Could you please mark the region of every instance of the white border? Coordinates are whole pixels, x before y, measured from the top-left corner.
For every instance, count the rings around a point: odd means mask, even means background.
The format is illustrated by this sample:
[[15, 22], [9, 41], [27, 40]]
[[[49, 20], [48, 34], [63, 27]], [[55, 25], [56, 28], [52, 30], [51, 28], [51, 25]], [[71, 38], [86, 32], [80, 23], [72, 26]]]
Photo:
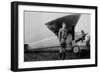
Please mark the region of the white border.
[[[66, 8], [54, 7], [38, 6], [31, 6], [23, 5], [19, 5], [18, 8], [18, 22], [19, 20], [18, 25], [18, 34], [19, 32], [18, 36], [19, 34], [18, 39], [19, 37], [18, 42], [19, 40], [18, 45], [19, 45], [18, 48], [18, 68], [29, 68], [44, 67], [59, 66], [65, 66], [78, 65], [91, 64], [95, 64], [95, 10], [91, 9], [87, 9], [75, 8]], [[24, 26], [23, 28], [24, 24], [23, 20], [24, 14], [24, 10], [33, 11], [43, 11], [58, 12], [64, 12], [79, 13], [87, 13], [91, 14], [91, 51], [90, 49], [91, 53], [91, 59], [87, 59], [71, 60], [67, 60], [61, 61], [63, 60], [55, 61], [45, 61], [29, 62], [24, 62], [24, 41], [23, 43], [24, 39], [24, 32], [23, 34], [24, 30]]]

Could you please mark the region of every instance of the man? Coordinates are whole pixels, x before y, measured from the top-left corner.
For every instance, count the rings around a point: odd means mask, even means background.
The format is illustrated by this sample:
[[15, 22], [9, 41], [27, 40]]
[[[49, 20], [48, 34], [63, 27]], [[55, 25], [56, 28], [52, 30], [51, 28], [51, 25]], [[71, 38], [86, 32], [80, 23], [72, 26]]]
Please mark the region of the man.
[[81, 30], [82, 38], [82, 43], [84, 39], [85, 40], [86, 35], [88, 34], [83, 31], [85, 30]]
[[87, 34], [87, 33], [84, 32], [84, 30], [81, 30], [81, 34], [83, 36], [74, 41], [76, 42], [76, 43], [80, 41], [84, 42], [82, 41], [84, 41]]
[[60, 57], [61, 59], [65, 59], [65, 55], [66, 45], [67, 33], [66, 24], [64, 23], [63, 22], [62, 27], [59, 31], [58, 36], [60, 43], [61, 46], [60, 51]]

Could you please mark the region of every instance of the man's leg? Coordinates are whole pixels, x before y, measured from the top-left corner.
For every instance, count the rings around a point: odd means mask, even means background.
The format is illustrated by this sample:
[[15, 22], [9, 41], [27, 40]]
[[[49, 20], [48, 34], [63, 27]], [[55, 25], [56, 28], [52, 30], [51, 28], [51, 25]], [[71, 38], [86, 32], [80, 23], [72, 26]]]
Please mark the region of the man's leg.
[[62, 59], [62, 46], [60, 49], [60, 59]]
[[63, 53], [62, 58], [63, 59], [67, 58], [66, 57], [66, 52], [64, 51], [66, 51], [64, 46], [63, 50], [62, 55]]
[[62, 43], [61, 46], [60, 53], [60, 57], [61, 59], [65, 59], [65, 48], [66, 44], [64, 43]]
[[60, 52], [60, 59], [62, 59], [63, 55], [63, 43], [61, 43]]
[[63, 59], [67, 58], [66, 57], [66, 42], [64, 42], [63, 47]]

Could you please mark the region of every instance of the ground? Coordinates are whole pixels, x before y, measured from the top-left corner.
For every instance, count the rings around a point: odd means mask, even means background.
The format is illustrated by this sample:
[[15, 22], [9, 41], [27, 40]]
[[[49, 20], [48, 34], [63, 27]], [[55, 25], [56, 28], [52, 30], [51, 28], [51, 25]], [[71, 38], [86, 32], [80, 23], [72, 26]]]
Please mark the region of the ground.
[[[25, 62], [34, 61], [46, 61], [50, 60], [48, 61], [53, 60], [61, 60], [59, 54], [59, 49], [58, 48], [60, 47], [51, 47], [53, 48], [48, 48], [36, 49], [28, 51], [25, 51], [24, 54], [24, 60]], [[71, 51], [67, 50], [69, 51], [66, 51], [66, 56], [65, 60], [79, 59], [85, 59], [90, 58], [90, 51], [84, 50], [83, 49], [80, 53], [76, 54]]]

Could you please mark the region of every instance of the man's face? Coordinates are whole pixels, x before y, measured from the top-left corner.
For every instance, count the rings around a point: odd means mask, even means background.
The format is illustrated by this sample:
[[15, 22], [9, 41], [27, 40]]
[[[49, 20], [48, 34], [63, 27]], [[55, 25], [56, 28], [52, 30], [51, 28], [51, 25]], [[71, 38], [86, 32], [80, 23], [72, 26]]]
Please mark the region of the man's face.
[[63, 28], [66, 28], [66, 26], [63, 22]]

